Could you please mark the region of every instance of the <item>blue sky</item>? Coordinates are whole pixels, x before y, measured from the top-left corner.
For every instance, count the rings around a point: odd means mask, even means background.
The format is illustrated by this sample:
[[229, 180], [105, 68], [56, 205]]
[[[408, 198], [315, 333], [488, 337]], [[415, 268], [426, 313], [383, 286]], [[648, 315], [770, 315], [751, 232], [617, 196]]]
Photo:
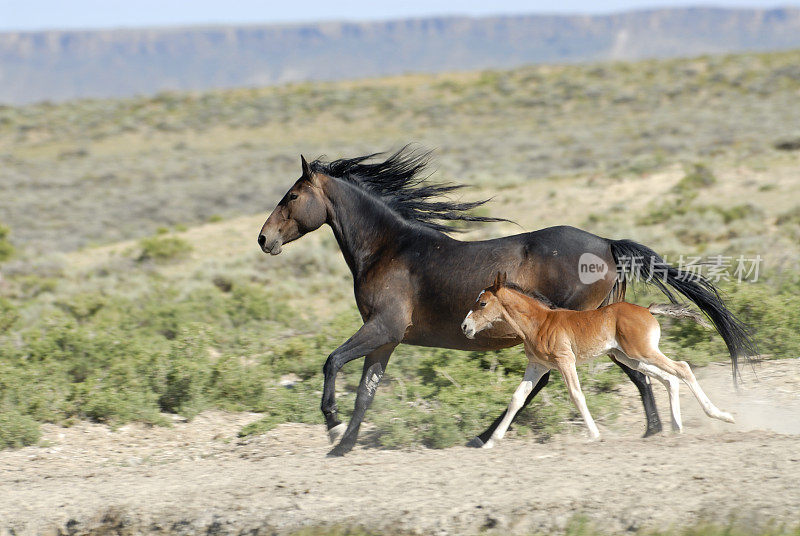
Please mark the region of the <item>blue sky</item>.
[[800, 5], [798, 1], [723, 0], [712, 2], [705, 1], [631, 0], [562, 0], [556, 3], [513, 0], [410, 0], [386, 2], [363, 0], [283, 0], [279, 1], [231, 0], [0, 0], [0, 31], [63, 28], [91, 28], [238, 23], [277, 23], [328, 20], [367, 20], [449, 14], [484, 15], [503, 13], [559, 12], [564, 13], [604, 13], [641, 8], [699, 5], [727, 7], [774, 7], [778, 5]]

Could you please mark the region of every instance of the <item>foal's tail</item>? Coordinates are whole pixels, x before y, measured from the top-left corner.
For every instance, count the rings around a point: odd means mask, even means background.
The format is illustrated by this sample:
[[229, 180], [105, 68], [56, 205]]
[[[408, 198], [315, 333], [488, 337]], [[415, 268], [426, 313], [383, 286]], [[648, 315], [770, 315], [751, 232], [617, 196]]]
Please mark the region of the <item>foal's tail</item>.
[[648, 284], [654, 285], [666, 295], [672, 303], [678, 303], [673, 289], [694, 303], [710, 320], [723, 339], [731, 356], [733, 377], [735, 381], [738, 373], [738, 358], [743, 357], [747, 360], [758, 354], [756, 343], [752, 338], [747, 326], [734, 315], [726, 306], [717, 288], [709, 281], [697, 273], [680, 270], [668, 264], [652, 249], [630, 240], [609, 240], [610, 248], [622, 280], [617, 286], [616, 292], [624, 291], [626, 280], [632, 276]]
[[671, 303], [667, 304], [659, 303], [653, 303], [649, 305], [648, 310], [654, 315], [658, 315], [667, 316], [680, 319], [683, 318], [689, 318], [705, 328], [712, 328], [711, 324], [698, 312], [684, 305]]

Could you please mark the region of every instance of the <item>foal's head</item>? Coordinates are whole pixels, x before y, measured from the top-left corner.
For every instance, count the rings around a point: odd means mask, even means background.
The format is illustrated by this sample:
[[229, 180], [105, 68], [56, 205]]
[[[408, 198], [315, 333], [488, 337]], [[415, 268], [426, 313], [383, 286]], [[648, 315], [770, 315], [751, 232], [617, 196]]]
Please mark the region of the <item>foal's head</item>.
[[492, 327], [492, 324], [502, 319], [503, 313], [503, 308], [497, 296], [497, 292], [506, 284], [507, 273], [498, 273], [494, 282], [491, 286], [481, 291], [473, 307], [466, 316], [461, 326], [463, 332], [468, 338], [473, 339], [477, 333]]
[[296, 240], [305, 234], [318, 228], [327, 220], [327, 206], [325, 202], [325, 197], [318, 183], [319, 177], [312, 172], [311, 167], [301, 155], [302, 175], [286, 193], [265, 222], [258, 237], [258, 242], [263, 251], [275, 255], [281, 252], [283, 244]]

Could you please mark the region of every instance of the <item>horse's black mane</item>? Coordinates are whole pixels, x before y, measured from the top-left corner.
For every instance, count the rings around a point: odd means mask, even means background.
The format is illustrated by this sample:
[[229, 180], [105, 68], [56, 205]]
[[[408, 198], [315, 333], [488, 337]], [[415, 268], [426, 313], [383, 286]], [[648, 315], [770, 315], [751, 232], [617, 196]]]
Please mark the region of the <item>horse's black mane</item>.
[[506, 287], [521, 293], [540, 302], [547, 307], [551, 309], [559, 309], [559, 307], [553, 302], [542, 294], [535, 290], [526, 290], [514, 283], [507, 282], [503, 285]]
[[310, 164], [312, 171], [345, 180], [380, 198], [387, 206], [406, 220], [417, 222], [429, 228], [444, 232], [460, 231], [441, 222], [446, 221], [497, 222], [505, 219], [473, 215], [468, 212], [490, 201], [460, 202], [450, 200], [442, 197], [465, 187], [461, 185], [429, 182], [430, 174], [422, 174], [430, 163], [431, 151], [416, 151], [406, 146], [383, 160], [367, 162], [373, 158], [385, 155], [387, 153], [376, 153], [353, 158], [345, 158], [328, 162], [316, 160]]

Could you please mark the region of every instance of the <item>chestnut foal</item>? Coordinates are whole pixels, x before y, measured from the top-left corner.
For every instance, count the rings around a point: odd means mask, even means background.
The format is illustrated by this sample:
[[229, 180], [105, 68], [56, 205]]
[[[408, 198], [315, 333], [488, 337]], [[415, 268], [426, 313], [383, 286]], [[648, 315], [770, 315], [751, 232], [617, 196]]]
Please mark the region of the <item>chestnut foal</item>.
[[673, 428], [678, 432], [681, 428], [677, 377], [686, 383], [708, 416], [733, 423], [733, 416], [715, 407], [702, 390], [687, 363], [672, 361], [659, 351], [660, 326], [652, 314], [664, 314], [677, 317], [690, 317], [699, 321], [699, 315], [685, 308], [653, 304], [649, 309], [625, 302], [614, 303], [594, 310], [578, 311], [552, 308], [545, 299], [528, 295], [512, 283], [507, 283], [505, 273], [498, 273], [494, 284], [481, 292], [473, 309], [467, 315], [462, 324], [462, 331], [470, 340], [480, 331], [501, 323], [506, 324], [523, 340], [525, 351], [529, 361], [522, 382], [513, 395], [506, 414], [485, 447], [491, 448], [495, 440], [502, 439], [509, 425], [540, 377], [549, 370], [556, 369], [563, 375], [571, 399], [582, 415], [593, 440], [599, 438], [599, 431], [588, 410], [579, 382], [576, 366], [605, 354], [611, 354], [630, 367], [661, 381], [668, 390], [672, 414]]

